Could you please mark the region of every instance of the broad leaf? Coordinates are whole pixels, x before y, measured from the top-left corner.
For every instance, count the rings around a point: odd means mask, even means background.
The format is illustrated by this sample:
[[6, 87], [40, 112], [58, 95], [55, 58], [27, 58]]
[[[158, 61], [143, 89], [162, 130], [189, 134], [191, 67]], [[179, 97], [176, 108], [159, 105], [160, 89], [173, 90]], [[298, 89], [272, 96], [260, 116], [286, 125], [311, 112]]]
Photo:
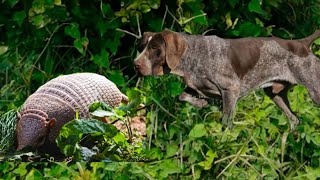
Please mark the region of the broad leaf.
[[80, 26], [76, 23], [73, 23], [65, 27], [64, 31], [65, 33], [66, 34], [74, 38], [75, 39], [80, 39], [80, 32], [78, 28]]
[[196, 124], [190, 132], [189, 135], [190, 138], [197, 138], [202, 137], [206, 135], [207, 135], [206, 128], [205, 130], [205, 125], [203, 124], [197, 124], [197, 126]]
[[251, 1], [248, 6], [249, 11], [259, 13], [257, 14], [262, 14], [264, 13], [261, 7], [260, 0], [251, 0]]
[[99, 135], [103, 135], [109, 138], [110, 138], [114, 137], [117, 133], [118, 132], [117, 128], [110, 124], [104, 123], [100, 121], [92, 119], [81, 119], [77, 120], [73, 120], [69, 122], [63, 126], [57, 139], [57, 143], [61, 151], [62, 152], [67, 156], [71, 156], [80, 147], [77, 147], [81, 140], [84, 134], [91, 134], [96, 136]]

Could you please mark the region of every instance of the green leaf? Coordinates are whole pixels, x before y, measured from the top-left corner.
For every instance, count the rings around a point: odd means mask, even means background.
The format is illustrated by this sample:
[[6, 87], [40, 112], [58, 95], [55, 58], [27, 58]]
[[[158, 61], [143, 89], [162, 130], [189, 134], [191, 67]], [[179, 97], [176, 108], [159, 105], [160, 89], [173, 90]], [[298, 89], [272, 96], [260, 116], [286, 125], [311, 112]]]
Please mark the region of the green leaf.
[[180, 165], [179, 165], [177, 160], [173, 159], [166, 159], [164, 160], [158, 165], [161, 169], [160, 173], [160, 177], [165, 178], [169, 177], [167, 176], [171, 174], [179, 173], [181, 172], [181, 168]]
[[92, 103], [89, 107], [89, 112], [93, 112], [99, 109], [101, 109], [107, 111], [113, 111], [113, 107], [103, 102], [94, 102], [96, 103]]
[[101, 67], [103, 67], [109, 69], [109, 54], [106, 50], [102, 49], [100, 53], [101, 54], [94, 55], [93, 58], [93, 62], [97, 65]]
[[61, 6], [62, 5], [61, 0], [54, 0], [54, 4], [58, 6]]
[[261, 7], [260, 0], [251, 0], [248, 6], [249, 11], [251, 12], [255, 12], [261, 14], [265, 13], [264, 12]]
[[181, 87], [181, 83], [179, 82], [173, 82], [169, 84], [169, 88], [170, 88], [169, 90], [171, 97], [175, 97], [179, 95], [183, 92], [183, 88]]
[[[5, 2], [7, 2], [12, 9], [20, 0], [5, 0]], [[3, 2], [3, 0], [2, 0], [2, 4]]]
[[114, 56], [117, 52], [118, 48], [119, 47], [121, 43], [120, 40], [123, 35], [123, 33], [121, 32], [115, 32], [112, 39], [108, 39], [108, 44], [107, 42], [106, 46], [110, 51]]
[[13, 109], [0, 116], [0, 153], [7, 152], [8, 152], [14, 149], [15, 145], [16, 137], [16, 123], [17, 115], [16, 117], [17, 111], [18, 110]]
[[316, 51], [315, 50], [314, 54], [320, 56], [320, 49]]
[[81, 45], [82, 43], [83, 48], [87, 49], [87, 48], [89, 44], [89, 39], [87, 37], [83, 37], [80, 39]]
[[89, 43], [89, 41], [87, 37], [83, 37], [79, 39], [77, 39], [75, 40], [73, 46], [74, 44], [74, 46], [83, 56], [85, 53], [85, 48], [86, 50]]
[[74, 47], [83, 55], [84, 55], [84, 50], [80, 39], [76, 39], [73, 44]]
[[315, 145], [320, 146], [320, 133], [314, 133], [311, 135], [311, 139], [312, 141]]
[[21, 176], [23, 176], [27, 174], [26, 165], [27, 167], [28, 163], [21, 163], [13, 172], [18, 175]]
[[160, 149], [158, 148], [153, 148], [148, 151], [147, 152], [146, 156], [151, 160], [156, 160], [154, 159], [160, 160], [163, 156], [163, 155]]
[[122, 120], [123, 118], [122, 114], [119, 114], [123, 112], [119, 110], [118, 111], [114, 110], [114, 108], [103, 102], [97, 102], [90, 105], [89, 110], [93, 116], [102, 118], [104, 117], [108, 117], [108, 120], [112, 122], [116, 120]]
[[33, 168], [28, 174], [27, 174], [25, 179], [28, 180], [36, 180], [43, 179], [43, 176], [39, 170]]
[[7, 52], [8, 50], [8, 46], [0, 46], [0, 56]]
[[75, 151], [80, 149], [79, 144], [81, 139], [84, 134], [91, 134], [96, 136], [99, 135], [103, 135], [110, 138], [114, 137], [117, 134], [118, 130], [117, 128], [110, 124], [104, 123], [100, 121], [92, 119], [80, 119], [78, 120], [73, 120], [69, 122], [63, 126], [58, 137], [56, 141], [62, 153], [63, 152], [66, 156], [70, 156], [73, 155]]
[[241, 37], [256, 37], [260, 35], [261, 31], [261, 27], [259, 25], [251, 23], [252, 22], [246, 22], [242, 24], [241, 24], [239, 29], [239, 33]]
[[125, 86], [125, 79], [121, 71], [119, 70], [114, 70], [109, 72], [110, 74], [108, 75], [108, 79], [116, 84], [117, 87], [121, 87]]
[[158, 9], [160, 6], [160, 0], [148, 0], [148, 2], [151, 8], [156, 9]]
[[186, 24], [188, 25], [185, 25], [184, 30], [186, 32], [192, 34], [192, 30], [190, 25]]
[[[197, 16], [199, 17], [194, 18], [193, 21], [194, 22], [198, 23], [205, 26], [208, 26], [207, 16], [202, 14], [204, 14], [205, 13], [201, 10], [194, 14], [194, 16]], [[199, 16], [197, 15], [201, 15], [202, 16]]]
[[214, 158], [218, 157], [217, 156], [217, 153], [212, 151], [213, 150], [209, 150], [206, 154], [205, 160], [198, 163], [198, 165], [202, 167], [206, 170], [209, 170], [211, 168]]
[[102, 37], [107, 31], [109, 27], [109, 23], [104, 21], [102, 18], [101, 19], [100, 18], [96, 24], [96, 28], [98, 29], [100, 37]]
[[117, 135], [113, 137], [113, 139], [115, 142], [117, 144], [121, 146], [127, 146], [128, 144], [127, 139], [126, 141], [126, 136], [122, 133], [117, 133]]
[[239, 3], [239, 0], [228, 0], [228, 2], [233, 9], [235, 6], [236, 5]]
[[117, 115], [113, 112], [106, 111], [101, 109], [98, 109], [91, 113], [93, 116], [100, 117], [104, 117], [115, 116]]
[[138, 7], [141, 12], [144, 13], [150, 12], [151, 10], [150, 6], [147, 4], [142, 4]]
[[15, 12], [13, 16], [13, 20], [17, 22], [17, 23], [21, 28], [21, 26], [23, 22], [26, 17], [26, 15], [25, 11], [17, 11], [19, 12]]
[[170, 143], [172, 144], [168, 144], [166, 150], [166, 156], [167, 158], [177, 155], [178, 150], [179, 148], [177, 144], [176, 144]]
[[203, 124], [196, 124], [190, 132], [189, 135], [190, 138], [197, 138], [202, 137], [206, 135], [207, 135], [206, 128], [205, 130], [205, 125]]
[[319, 38], [315, 40], [314, 43], [314, 44], [319, 45], [320, 45], [320, 38]]
[[34, 26], [35, 25], [37, 28], [41, 28], [45, 26], [46, 24], [44, 19], [44, 15], [39, 15], [35, 16], [32, 20]]
[[226, 30], [230, 28], [231, 26], [232, 28], [232, 23], [233, 25], [231, 18], [230, 12], [228, 12], [225, 17], [225, 20], [227, 27], [225, 28]]
[[78, 27], [80, 26], [76, 23], [73, 23], [65, 27], [64, 31], [66, 35], [68, 35], [75, 39], [80, 39], [80, 32]]
[[109, 17], [113, 15], [113, 12], [111, 8], [110, 4], [107, 4], [103, 3], [101, 7], [101, 11], [105, 17], [106, 16]]

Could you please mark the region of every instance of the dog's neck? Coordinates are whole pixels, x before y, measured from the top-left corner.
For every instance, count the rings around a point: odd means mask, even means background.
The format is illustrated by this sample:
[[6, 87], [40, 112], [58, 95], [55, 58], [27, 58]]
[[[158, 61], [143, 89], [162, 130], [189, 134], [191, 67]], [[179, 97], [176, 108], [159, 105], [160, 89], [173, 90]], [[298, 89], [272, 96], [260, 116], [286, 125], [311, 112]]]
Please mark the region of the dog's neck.
[[[182, 77], [188, 76], [188, 72], [191, 68], [199, 72], [202, 68], [199, 66], [203, 65], [199, 62], [201, 59], [208, 58], [207, 55], [211, 56], [215, 56], [216, 52], [214, 48], [221, 49], [218, 47], [221, 41], [224, 41], [222, 39], [216, 36], [206, 36], [192, 35], [180, 34], [185, 38], [188, 45], [187, 49], [186, 50], [181, 57], [180, 63], [175, 69], [171, 69], [170, 73], [175, 74]], [[195, 54], [200, 54], [196, 57]], [[201, 39], [203, 40], [199, 40], [199, 38]]]

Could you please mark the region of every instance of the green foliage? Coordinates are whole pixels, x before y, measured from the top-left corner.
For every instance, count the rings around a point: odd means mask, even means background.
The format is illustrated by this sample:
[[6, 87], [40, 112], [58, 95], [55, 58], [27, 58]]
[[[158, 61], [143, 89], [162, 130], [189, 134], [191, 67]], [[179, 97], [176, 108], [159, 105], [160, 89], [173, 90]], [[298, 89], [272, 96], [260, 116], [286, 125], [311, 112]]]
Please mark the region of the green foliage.
[[[109, 179], [209, 179], [213, 178], [224, 179], [319, 179], [320, 112], [311, 101], [304, 87], [298, 86], [289, 92], [291, 105], [301, 122], [295, 133], [288, 133], [288, 120], [285, 116], [263, 92], [259, 91], [250, 94], [238, 102], [234, 130], [223, 130], [221, 123], [221, 102], [215, 101], [209, 108], [198, 109], [177, 100], [185, 85], [178, 77], [164, 76], [160, 78], [147, 77], [139, 87], [134, 87], [137, 80], [131, 63], [135, 56], [136, 40], [141, 37], [141, 31], [160, 31], [166, 28], [191, 34], [214, 34], [225, 38], [267, 36], [276, 36], [288, 39], [304, 38], [320, 27], [320, 11], [319, 0], [290, 0], [286, 1], [276, 0], [265, 1], [255, 0], [215, 0], [211, 1], [193, 0], [164, 1], [156, 0], [87, 1], [81, 0], [64, 1], [56, 0], [47, 1], [41, 0], [24, 1], [16, 0], [2, 0], [0, 5], [0, 111], [4, 112], [20, 107], [24, 100], [42, 84], [48, 80], [61, 74], [84, 71], [97, 72], [106, 76], [125, 92], [133, 103], [129, 107], [113, 111], [102, 105], [97, 106], [96, 117], [116, 114], [115, 119], [126, 119], [126, 115], [134, 116], [140, 113], [138, 104], [144, 103], [146, 107], [147, 138], [145, 143], [130, 144], [124, 135], [115, 131], [112, 125], [107, 125], [95, 120], [84, 121], [79, 119], [65, 126], [58, 141], [61, 149], [67, 154], [80, 161], [113, 161], [112, 163], [1, 163], [0, 168], [0, 177], [5, 179], [20, 178], [46, 178]], [[312, 47], [315, 54], [319, 55], [320, 44], [317, 39]], [[23, 154], [12, 159], [21, 159], [22, 156], [33, 156], [33, 154]], [[120, 162], [115, 161], [142, 161], [136, 163]]]
[[0, 119], [0, 154], [11, 151], [14, 149], [16, 139], [15, 135], [16, 123], [16, 113], [17, 111], [13, 109], [4, 114], [1, 114]]
[[[262, 91], [255, 92], [240, 100], [237, 106], [237, 112], [234, 121], [235, 127], [231, 130], [222, 129], [220, 103], [215, 103], [205, 109], [197, 109], [186, 103], [179, 102], [177, 98], [170, 96], [170, 82], [181, 82], [176, 77], [161, 77], [160, 79], [146, 78], [143, 87], [151, 87], [143, 89], [146, 95], [145, 104], [150, 104], [147, 116], [151, 120], [148, 130], [148, 137], [154, 137], [149, 144], [150, 149], [147, 153], [147, 158], [160, 161], [153, 171], [147, 169], [149, 164], [145, 165], [145, 170], [156, 177], [167, 177], [169, 172], [173, 171], [170, 177], [177, 179], [185, 178], [206, 179], [211, 177], [224, 178], [256, 179], [261, 178], [275, 179], [282, 178], [295, 178], [308, 176], [312, 177], [308, 168], [316, 171], [319, 164], [318, 157], [318, 123], [320, 110], [316, 108], [309, 97], [305, 88], [301, 86], [295, 87], [289, 94], [291, 105], [302, 121], [295, 133], [289, 133], [288, 120], [282, 111], [275, 106], [271, 99], [265, 96]], [[176, 89], [181, 89], [181, 85], [177, 85]], [[170, 159], [170, 167], [166, 164]], [[180, 171], [174, 171], [175, 167]]]
[[[68, 157], [72, 157], [74, 161], [101, 161], [105, 162], [120, 161], [137, 161], [142, 160], [144, 151], [141, 141], [136, 140], [135, 142], [129, 143], [124, 133], [120, 132], [115, 126], [95, 119], [76, 119], [65, 124], [62, 128], [56, 142], [63, 154]], [[91, 113], [94, 117], [103, 118], [107, 117], [111, 121], [122, 119], [122, 120], [126, 119], [122, 115], [127, 115], [118, 109], [116, 110], [104, 103], [93, 103], [89, 108]]]

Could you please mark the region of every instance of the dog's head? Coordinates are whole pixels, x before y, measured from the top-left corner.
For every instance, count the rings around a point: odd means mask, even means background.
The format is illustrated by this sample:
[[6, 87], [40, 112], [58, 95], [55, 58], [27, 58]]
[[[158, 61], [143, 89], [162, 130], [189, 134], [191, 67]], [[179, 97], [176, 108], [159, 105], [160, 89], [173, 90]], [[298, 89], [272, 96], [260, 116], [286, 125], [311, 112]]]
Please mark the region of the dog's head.
[[134, 61], [135, 68], [139, 71], [140, 74], [144, 76], [147, 75], [161, 75], [165, 74], [170, 73], [171, 70], [175, 70], [179, 64], [182, 56], [184, 52], [185, 52], [187, 48], [187, 44], [185, 40], [182, 36], [177, 33], [167, 30], [165, 30], [159, 33], [147, 32], [144, 33], [138, 49], [141, 53]]

